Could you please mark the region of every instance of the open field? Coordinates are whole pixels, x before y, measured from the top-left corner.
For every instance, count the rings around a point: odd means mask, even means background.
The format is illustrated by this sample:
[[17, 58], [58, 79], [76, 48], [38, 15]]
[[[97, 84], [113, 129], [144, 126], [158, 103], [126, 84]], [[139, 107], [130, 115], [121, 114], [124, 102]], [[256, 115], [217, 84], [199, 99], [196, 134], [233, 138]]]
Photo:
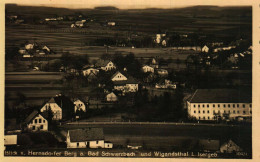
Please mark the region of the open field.
[[216, 139], [222, 142], [228, 139], [232, 139], [239, 140], [238, 142], [245, 146], [249, 149], [252, 143], [251, 138], [252, 131], [251, 126], [247, 125], [234, 126], [230, 125], [217, 125], [211, 124], [207, 125], [201, 124], [158, 124], [140, 124], [136, 123], [124, 124], [115, 124], [117, 123], [109, 124], [104, 124], [100, 123], [92, 124], [79, 124], [75, 123], [75, 125], [66, 125], [62, 126], [65, 130], [69, 129], [73, 129], [91, 127], [102, 127], [104, 130], [105, 138], [110, 141], [116, 144], [120, 145], [124, 145], [128, 142], [133, 143], [141, 145], [144, 143], [151, 148], [156, 148], [160, 147], [165, 148], [179, 147], [183, 147], [182, 142], [195, 139]]

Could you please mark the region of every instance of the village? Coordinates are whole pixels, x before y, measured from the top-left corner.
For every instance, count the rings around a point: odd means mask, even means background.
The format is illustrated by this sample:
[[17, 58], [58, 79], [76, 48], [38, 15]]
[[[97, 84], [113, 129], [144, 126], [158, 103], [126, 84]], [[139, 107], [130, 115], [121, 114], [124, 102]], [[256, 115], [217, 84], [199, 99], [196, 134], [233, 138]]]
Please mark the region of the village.
[[[90, 35], [91, 30], [99, 30], [98, 36], [102, 31], [119, 33], [109, 37], [96, 37], [80, 43], [81, 49], [68, 48], [63, 45], [53, 44], [43, 37], [37, 37], [13, 40], [12, 44], [8, 43], [6, 48], [5, 101], [5, 150], [24, 150], [42, 148], [54, 150], [78, 149], [97, 150], [114, 150], [139, 151], [159, 149], [169, 151], [199, 151], [207, 153], [218, 153], [222, 156], [238, 157], [239, 152], [250, 158], [252, 141], [248, 137], [251, 131], [252, 117], [252, 40], [247, 36], [242, 35], [231, 39], [217, 38], [209, 34], [200, 34], [200, 32], [181, 32], [158, 28], [149, 34], [128, 29], [126, 36], [122, 36], [123, 25], [111, 18], [105, 19], [89, 16], [79, 13], [72, 15], [59, 15], [43, 17], [39, 19], [33, 19], [8, 13], [6, 17], [7, 30], [26, 28], [28, 24], [33, 24], [39, 31], [62, 29], [64, 33], [72, 33], [83, 35]], [[244, 141], [238, 137], [240, 130], [244, 130], [243, 136], [248, 139]], [[148, 140], [154, 136], [157, 142]], [[176, 128], [181, 130], [174, 134]], [[184, 136], [180, 139], [174, 139], [179, 136]], [[213, 135], [210, 131], [215, 132], [220, 131]], [[198, 129], [195, 134], [191, 136], [196, 129]], [[62, 43], [62, 39], [56, 42]]]

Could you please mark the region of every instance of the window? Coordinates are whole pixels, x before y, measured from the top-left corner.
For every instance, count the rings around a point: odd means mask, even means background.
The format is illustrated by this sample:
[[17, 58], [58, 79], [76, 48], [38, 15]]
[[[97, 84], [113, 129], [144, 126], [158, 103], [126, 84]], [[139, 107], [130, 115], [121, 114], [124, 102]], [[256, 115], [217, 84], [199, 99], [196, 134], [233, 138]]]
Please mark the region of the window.
[[249, 104], [250, 109], [252, 106], [252, 104]]
[[42, 121], [42, 119], [39, 119], [39, 123], [43, 122]]
[[252, 114], [252, 111], [250, 111], [250, 114]]
[[194, 109], [196, 107], [195, 103], [194, 105]]
[[228, 104], [228, 108], [230, 108], [230, 104]]
[[209, 108], [209, 104], [207, 104], [208, 109]]
[[203, 115], [205, 113], [204, 109], [203, 111]]
[[202, 106], [204, 109], [204, 104]]
[[205, 117], [202, 118], [205, 120]]
[[200, 113], [200, 111], [197, 112]]
[[207, 112], [209, 115], [209, 110]]
[[43, 123], [45, 123], [45, 120], [43, 120]]
[[239, 111], [236, 112], [239, 114]]
[[239, 104], [237, 104], [238, 109], [239, 108]]
[[41, 124], [40, 129], [43, 129], [43, 125], [42, 126]]
[[34, 122], [37, 123], [37, 119], [35, 119]]
[[200, 105], [197, 106], [200, 108]]
[[224, 112], [225, 114], [225, 109]]
[[244, 112], [243, 110], [243, 114], [246, 114], [245, 110]]
[[210, 118], [211, 117], [208, 117], [208, 121]]
[[218, 104], [218, 109], [220, 106], [220, 104]]
[[233, 108], [235, 108], [235, 104], [233, 104]]
[[96, 144], [98, 144], [98, 141], [96, 141]]
[[233, 112], [235, 115], [235, 110]]
[[213, 104], [213, 107], [215, 107], [215, 104]]
[[79, 142], [77, 142], [77, 147], [79, 147]]
[[34, 127], [33, 125], [32, 130], [35, 130], [35, 126]]
[[196, 113], [196, 111], [193, 112]]
[[224, 109], [226, 106], [224, 103], [223, 105]]
[[245, 108], [245, 104], [243, 104], [243, 108]]

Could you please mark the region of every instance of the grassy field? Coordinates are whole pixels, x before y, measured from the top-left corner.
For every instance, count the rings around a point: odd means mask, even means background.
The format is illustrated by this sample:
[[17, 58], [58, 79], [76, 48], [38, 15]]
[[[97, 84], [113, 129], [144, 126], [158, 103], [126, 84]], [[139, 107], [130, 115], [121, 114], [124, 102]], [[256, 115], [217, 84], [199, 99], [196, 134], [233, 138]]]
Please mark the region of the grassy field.
[[19, 93], [23, 94], [26, 98], [25, 102], [29, 105], [42, 105], [44, 101], [60, 93], [60, 89], [62, 88], [61, 81], [63, 77], [63, 73], [45, 72], [6, 72], [5, 77], [5, 94], [6, 98], [5, 99], [10, 107], [12, 107], [13, 103], [19, 98], [18, 92]]

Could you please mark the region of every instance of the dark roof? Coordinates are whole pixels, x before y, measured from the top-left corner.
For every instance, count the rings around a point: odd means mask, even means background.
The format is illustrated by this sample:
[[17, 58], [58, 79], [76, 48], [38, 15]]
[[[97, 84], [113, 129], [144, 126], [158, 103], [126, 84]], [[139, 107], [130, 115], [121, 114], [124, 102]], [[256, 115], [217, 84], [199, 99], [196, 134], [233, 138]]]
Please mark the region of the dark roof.
[[133, 84], [138, 84], [138, 83], [133, 77], [129, 77], [127, 80], [119, 81], [113, 81], [113, 84], [116, 85], [120, 85]]
[[81, 142], [95, 140], [104, 140], [104, 137], [103, 128], [90, 128], [86, 129], [81, 129], [69, 130], [68, 132], [70, 137], [70, 141], [73, 142]]
[[251, 103], [252, 101], [252, 91], [245, 90], [229, 89], [197, 89], [190, 101], [192, 103]]
[[65, 106], [73, 106], [73, 102], [67, 97], [63, 95], [56, 95], [56, 96], [51, 98], [48, 102], [49, 103], [56, 103], [59, 107], [63, 108]]
[[216, 151], [219, 150], [220, 146], [220, 141], [218, 140], [213, 140], [201, 139], [203, 140], [199, 140], [199, 146], [204, 150]]
[[104, 60], [100, 59], [100, 61], [99, 59], [95, 65], [97, 67], [103, 67], [107, 65], [111, 60]]
[[45, 117], [38, 112], [38, 110], [34, 110], [25, 120], [25, 123], [29, 123], [39, 114], [45, 118]]

